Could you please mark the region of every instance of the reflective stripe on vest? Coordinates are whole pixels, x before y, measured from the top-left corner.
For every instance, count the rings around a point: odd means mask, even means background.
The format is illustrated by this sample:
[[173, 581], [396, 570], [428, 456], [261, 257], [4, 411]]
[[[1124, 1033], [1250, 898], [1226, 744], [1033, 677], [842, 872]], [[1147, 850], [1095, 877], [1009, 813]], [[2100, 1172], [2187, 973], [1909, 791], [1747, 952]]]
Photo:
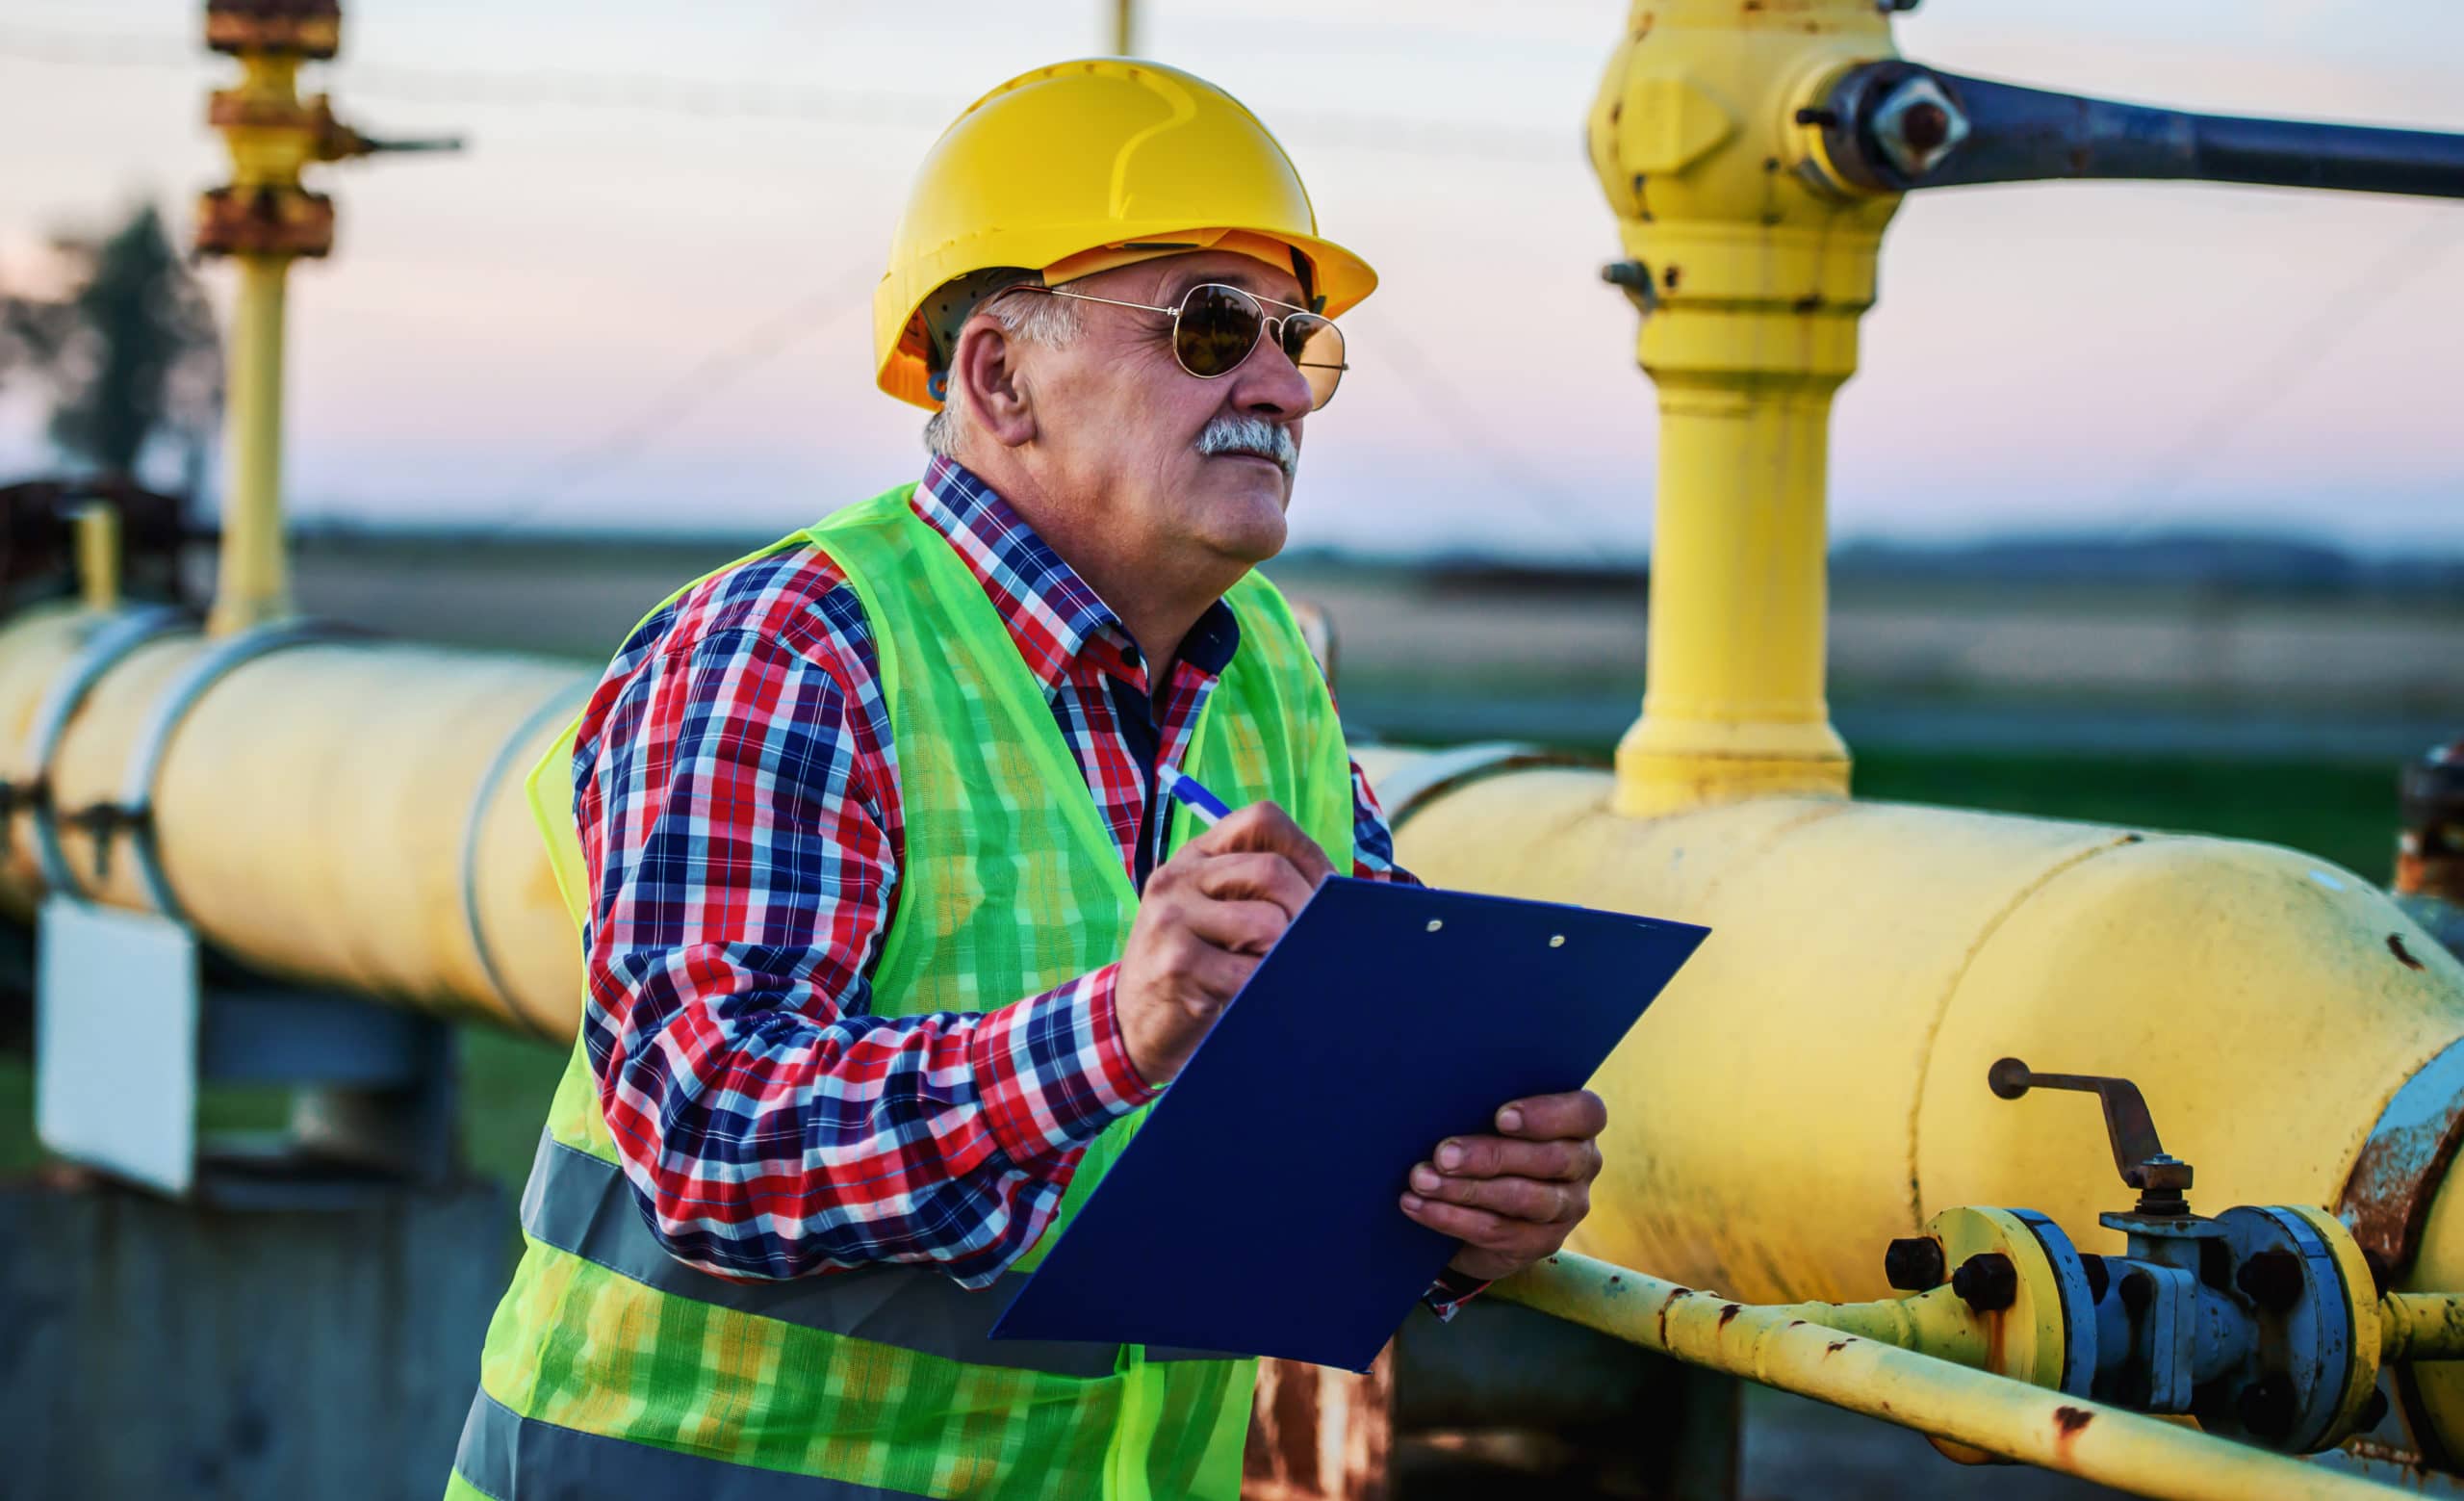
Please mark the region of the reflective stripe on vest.
[[[543, 1135], [521, 1204], [522, 1226], [530, 1237], [660, 1291], [841, 1335], [897, 1346], [948, 1359], [1084, 1379], [1114, 1375], [1120, 1351], [1113, 1344], [991, 1338], [988, 1332], [1026, 1278], [1007, 1274], [990, 1287], [974, 1291], [920, 1266], [882, 1265], [784, 1281], [738, 1281], [712, 1276], [678, 1260], [663, 1248], [644, 1222], [633, 1192], [617, 1166]], [[1147, 1361], [1240, 1359], [1220, 1352], [1146, 1346]]]
[[520, 1494], [521, 1501], [932, 1501], [918, 1494], [748, 1465], [634, 1443], [522, 1417], [481, 1390], [475, 1396], [457, 1445], [454, 1475], [492, 1501]]

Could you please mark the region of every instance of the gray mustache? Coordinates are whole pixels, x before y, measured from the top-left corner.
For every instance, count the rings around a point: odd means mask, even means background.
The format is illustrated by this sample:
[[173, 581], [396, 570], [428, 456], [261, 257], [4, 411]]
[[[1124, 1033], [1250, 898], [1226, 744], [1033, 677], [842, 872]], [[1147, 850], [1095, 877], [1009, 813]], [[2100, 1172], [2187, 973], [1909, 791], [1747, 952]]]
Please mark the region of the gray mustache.
[[1247, 453], [1271, 459], [1291, 479], [1296, 473], [1298, 446], [1286, 427], [1260, 418], [1248, 416], [1222, 416], [1211, 421], [1196, 440], [1196, 452], [1209, 456], [1225, 453]]

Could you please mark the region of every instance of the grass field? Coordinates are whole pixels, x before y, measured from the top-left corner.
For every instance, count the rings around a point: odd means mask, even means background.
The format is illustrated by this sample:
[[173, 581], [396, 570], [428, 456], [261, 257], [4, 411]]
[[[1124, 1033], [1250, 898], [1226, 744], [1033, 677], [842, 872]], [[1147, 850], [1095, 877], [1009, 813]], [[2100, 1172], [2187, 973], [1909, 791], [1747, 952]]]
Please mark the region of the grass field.
[[[2392, 864], [2395, 768], [2383, 766], [2184, 759], [1951, 756], [1882, 752], [1860, 756], [1856, 780], [1861, 796], [1928, 802], [2164, 829], [2195, 831], [2294, 845], [2382, 881]], [[472, 1027], [462, 1035], [464, 1145], [469, 1165], [477, 1175], [516, 1185], [526, 1174], [563, 1051]], [[32, 1137], [30, 1067], [22, 1056], [0, 1055], [0, 1173], [24, 1172], [40, 1158]], [[231, 1092], [209, 1100], [209, 1125], [262, 1126], [279, 1122], [282, 1102], [260, 1092]]]

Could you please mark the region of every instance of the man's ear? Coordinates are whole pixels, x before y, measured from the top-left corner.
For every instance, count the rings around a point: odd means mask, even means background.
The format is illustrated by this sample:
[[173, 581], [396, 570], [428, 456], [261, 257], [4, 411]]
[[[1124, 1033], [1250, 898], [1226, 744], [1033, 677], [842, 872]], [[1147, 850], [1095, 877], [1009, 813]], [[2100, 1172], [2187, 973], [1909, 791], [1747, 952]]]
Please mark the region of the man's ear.
[[1038, 434], [1031, 394], [1014, 362], [1018, 349], [994, 319], [972, 319], [961, 334], [950, 370], [951, 398], [956, 401], [962, 391], [970, 426], [1005, 447], [1017, 448], [1029, 442]]

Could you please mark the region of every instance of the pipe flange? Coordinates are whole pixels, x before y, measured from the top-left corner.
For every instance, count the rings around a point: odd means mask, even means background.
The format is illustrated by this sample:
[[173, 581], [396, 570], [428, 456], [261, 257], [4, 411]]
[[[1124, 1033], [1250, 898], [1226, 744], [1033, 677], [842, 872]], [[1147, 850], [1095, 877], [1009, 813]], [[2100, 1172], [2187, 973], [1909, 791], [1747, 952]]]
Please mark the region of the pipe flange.
[[[2007, 1301], [1998, 1297], [1969, 1307], [1987, 1330], [1990, 1359], [1982, 1368], [2029, 1384], [2086, 1397], [2095, 1365], [2093, 1307], [2082, 1260], [2059, 1227], [2038, 1211], [1960, 1206], [1936, 1215], [1925, 1228], [1941, 1245], [1946, 1264], [1956, 1268], [1998, 1258], [2011, 1270]], [[1988, 1462], [1992, 1456], [1964, 1443], [1929, 1435], [1929, 1441], [1946, 1457], [1966, 1463]]]
[[544, 1040], [562, 1042], [554, 1027], [523, 1010], [486, 938], [477, 891], [478, 859], [484, 828], [507, 769], [541, 728], [588, 700], [594, 685], [584, 682], [557, 689], [531, 710], [500, 744], [486, 768], [465, 823], [459, 867], [466, 932], [485, 979], [509, 1016], [520, 1019]]
[[2323, 1211], [2301, 1207], [2242, 1205], [2217, 1217], [2232, 1257], [2234, 1292], [2255, 1324], [2258, 1336], [2238, 1366], [2198, 1386], [2193, 1410], [2202, 1429], [2283, 1452], [2305, 1453], [2327, 1448], [2351, 1432], [2376, 1383], [2379, 1331], [2375, 1292], [2351, 1234]]
[[196, 625], [192, 614], [174, 606], [149, 606], [122, 612], [97, 629], [70, 660], [65, 671], [50, 685], [37, 711], [22, 757], [29, 775], [19, 787], [21, 800], [30, 810], [37, 858], [47, 891], [74, 901], [86, 900], [61, 840], [59, 808], [49, 792], [54, 759], [78, 710], [103, 677], [143, 645]]
[[369, 636], [369, 632], [337, 623], [313, 620], [287, 620], [251, 628], [218, 640], [193, 660], [173, 679], [153, 708], [135, 740], [117, 807], [118, 816], [128, 829], [132, 850], [146, 896], [160, 916], [182, 922], [186, 919], [162, 865], [153, 817], [152, 790], [172, 737], [190, 710], [215, 683], [250, 660], [292, 647]]

